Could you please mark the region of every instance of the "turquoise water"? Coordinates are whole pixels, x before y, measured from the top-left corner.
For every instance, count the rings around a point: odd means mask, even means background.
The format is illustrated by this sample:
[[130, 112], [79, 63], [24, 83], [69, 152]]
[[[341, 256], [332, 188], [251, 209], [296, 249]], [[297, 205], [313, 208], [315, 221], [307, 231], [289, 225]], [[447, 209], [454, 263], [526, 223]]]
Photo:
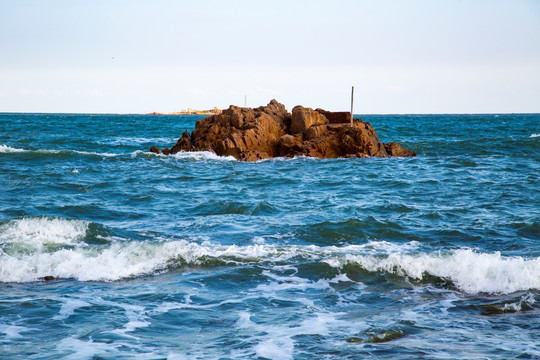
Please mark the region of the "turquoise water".
[[[358, 359], [472, 359], [540, 358], [540, 115], [443, 115], [361, 116], [376, 128], [382, 142], [397, 141], [418, 153], [417, 158], [313, 159], [304, 157], [245, 163], [203, 152], [165, 156], [149, 153], [150, 146], [171, 147], [184, 130], [193, 130], [197, 116], [173, 116], [44, 114], [0, 114], [0, 359]], [[50, 275], [54, 281], [39, 280]]]

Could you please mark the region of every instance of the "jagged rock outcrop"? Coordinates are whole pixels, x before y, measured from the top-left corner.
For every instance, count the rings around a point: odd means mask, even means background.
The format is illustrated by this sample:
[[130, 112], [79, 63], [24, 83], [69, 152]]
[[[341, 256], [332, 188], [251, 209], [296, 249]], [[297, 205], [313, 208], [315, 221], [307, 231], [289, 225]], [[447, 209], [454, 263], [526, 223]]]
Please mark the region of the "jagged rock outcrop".
[[195, 130], [190, 134], [186, 131], [171, 149], [166, 148], [161, 151], [154, 146], [149, 150], [156, 153], [172, 154], [182, 151], [210, 151], [222, 156], [232, 156], [241, 161], [252, 161], [280, 156], [289, 157], [301, 155], [323, 158], [352, 157], [360, 157], [417, 156], [414, 152], [405, 148], [394, 142], [384, 144], [380, 142], [373, 127], [368, 123], [356, 118], [351, 125], [349, 112], [333, 112], [296, 106], [290, 114], [282, 104], [273, 99], [268, 105], [257, 108], [243, 108], [232, 105], [220, 114], [197, 121]]
[[293, 134], [303, 133], [304, 132], [313, 126], [324, 125], [329, 123], [329, 120], [323, 115], [315, 110], [309, 108], [305, 108], [301, 106], [295, 106], [292, 111], [292, 116], [290, 129], [290, 133]]

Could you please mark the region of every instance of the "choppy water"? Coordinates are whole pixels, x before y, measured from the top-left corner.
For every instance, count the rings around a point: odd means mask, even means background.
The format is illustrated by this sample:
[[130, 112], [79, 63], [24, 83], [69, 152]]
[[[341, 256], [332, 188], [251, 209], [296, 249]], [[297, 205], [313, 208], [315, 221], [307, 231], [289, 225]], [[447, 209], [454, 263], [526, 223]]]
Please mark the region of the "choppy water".
[[[116, 115], [0, 114], [0, 359], [190, 359], [265, 358], [272, 359], [399, 358], [403, 359], [540, 358], [540, 115], [484, 115], [362, 116], [374, 126], [382, 141], [397, 141], [419, 153], [417, 158], [320, 159], [300, 158], [244, 163], [203, 152], [160, 157], [148, 152], [150, 145], [169, 146], [200, 117]], [[51, 281], [38, 280], [46, 275], [57, 278]]]

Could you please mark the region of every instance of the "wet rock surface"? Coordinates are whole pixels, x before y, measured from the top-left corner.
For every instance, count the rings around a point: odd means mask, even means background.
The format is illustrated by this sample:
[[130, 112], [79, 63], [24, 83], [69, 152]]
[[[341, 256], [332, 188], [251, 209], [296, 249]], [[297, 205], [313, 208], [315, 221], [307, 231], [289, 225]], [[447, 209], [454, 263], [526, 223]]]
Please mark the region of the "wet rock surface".
[[184, 151], [209, 151], [221, 156], [232, 156], [241, 161], [253, 161], [276, 157], [291, 157], [301, 155], [322, 158], [355, 157], [366, 157], [370, 156], [381, 157], [397, 156], [404, 157], [417, 156], [414, 152], [405, 148], [394, 142], [386, 144], [380, 142], [374, 129], [370, 124], [359, 119], [354, 119], [351, 125], [349, 112], [333, 112], [296, 106], [290, 114], [283, 105], [273, 99], [268, 105], [255, 108], [245, 108], [232, 105], [221, 113], [197, 121], [195, 130], [190, 134], [186, 131], [171, 149], [166, 148], [160, 151], [155, 145], [149, 151], [166, 155]]

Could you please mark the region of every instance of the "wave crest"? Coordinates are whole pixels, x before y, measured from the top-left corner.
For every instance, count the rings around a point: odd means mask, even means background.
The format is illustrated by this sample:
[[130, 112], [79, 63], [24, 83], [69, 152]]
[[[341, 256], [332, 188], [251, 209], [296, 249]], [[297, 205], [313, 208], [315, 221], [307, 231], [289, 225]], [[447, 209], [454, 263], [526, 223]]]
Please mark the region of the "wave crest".
[[0, 144], [0, 153], [4, 153], [19, 152], [24, 152], [27, 151], [23, 149], [13, 148], [11, 147], [6, 145]]
[[445, 253], [437, 252], [420, 252], [421, 246], [418, 242], [400, 244], [385, 242], [370, 242], [362, 245], [326, 246], [273, 245], [262, 242], [247, 246], [213, 244], [208, 242], [201, 244], [184, 240], [162, 241], [140, 241], [120, 239], [107, 235], [108, 241], [92, 241], [89, 229], [90, 222], [82, 220], [41, 217], [43, 218], [13, 219], [0, 224], [0, 282], [22, 282], [35, 281], [42, 277], [70, 278], [82, 281], [113, 281], [127, 278], [157, 274], [186, 266], [239, 266], [254, 263], [277, 264], [288, 264], [299, 261], [306, 262], [324, 263], [338, 270], [347, 273], [351, 264], [373, 273], [387, 272], [422, 281], [435, 277], [449, 280], [458, 289], [469, 294], [484, 293], [503, 294], [532, 289], [540, 289], [540, 258], [505, 257], [498, 253], [483, 253], [469, 249], [459, 249]]
[[410, 277], [414, 279], [421, 280], [428, 276], [434, 276], [452, 281], [455, 286], [464, 292], [472, 294], [483, 293], [490, 293], [505, 294], [523, 290], [540, 289], [540, 258], [526, 259], [519, 257], [503, 257], [499, 252], [493, 253], [479, 253], [470, 249], [459, 249], [444, 255], [439, 252], [433, 253], [413, 254], [393, 253], [386, 257], [358, 255], [347, 255], [343, 258], [326, 261], [329, 265], [336, 267], [342, 267], [347, 264], [356, 264], [371, 272], [382, 271]]
[[36, 250], [48, 245], [72, 245], [78, 242], [84, 238], [88, 229], [90, 222], [83, 220], [43, 217], [28, 218], [13, 219], [0, 223], [0, 246], [6, 251], [5, 247], [8, 245], [15, 246], [28, 251], [30, 249]]
[[220, 156], [212, 152], [206, 151], [200, 151], [186, 152], [182, 151], [172, 155], [165, 155], [168, 156], [173, 157], [178, 159], [201, 160], [236, 161], [238, 161], [232, 156]]

